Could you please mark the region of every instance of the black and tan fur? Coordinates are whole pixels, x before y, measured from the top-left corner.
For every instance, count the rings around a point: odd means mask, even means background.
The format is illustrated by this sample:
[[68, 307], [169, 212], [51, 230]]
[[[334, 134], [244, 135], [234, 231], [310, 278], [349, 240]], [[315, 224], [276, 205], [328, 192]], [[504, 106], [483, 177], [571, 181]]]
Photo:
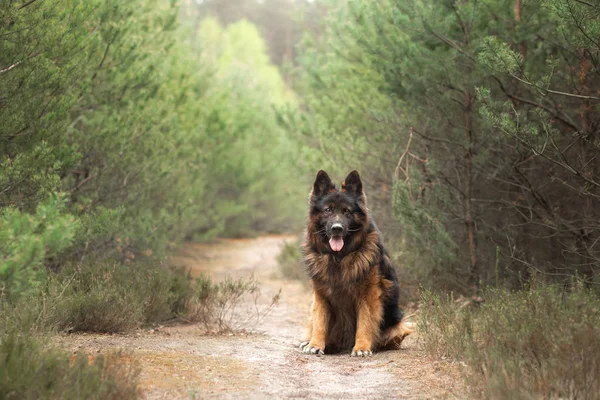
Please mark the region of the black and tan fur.
[[[310, 211], [303, 245], [304, 262], [311, 280], [314, 294], [311, 320], [309, 326], [309, 340], [301, 345], [303, 352], [313, 354], [333, 353], [352, 350], [351, 356], [368, 356], [380, 348], [398, 348], [404, 337], [412, 332], [403, 319], [403, 315], [398, 306], [399, 288], [397, 277], [388, 255], [383, 245], [379, 231], [369, 214], [360, 176], [356, 171], [351, 172], [342, 184], [341, 190], [337, 190], [325, 171], [319, 171], [309, 198]], [[343, 242], [342, 250], [334, 251], [335, 243], [330, 245], [332, 236]]]

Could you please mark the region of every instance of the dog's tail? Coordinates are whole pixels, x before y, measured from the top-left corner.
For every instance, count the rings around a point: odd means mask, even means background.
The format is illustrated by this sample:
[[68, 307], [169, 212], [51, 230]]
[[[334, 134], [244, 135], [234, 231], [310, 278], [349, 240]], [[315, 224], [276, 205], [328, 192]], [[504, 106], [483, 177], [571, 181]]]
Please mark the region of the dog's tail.
[[390, 328], [384, 333], [383, 341], [383, 348], [388, 349], [400, 349], [401, 344], [404, 339], [409, 335], [414, 332], [414, 324], [407, 320], [415, 315], [414, 313], [409, 315], [405, 315], [398, 324]]

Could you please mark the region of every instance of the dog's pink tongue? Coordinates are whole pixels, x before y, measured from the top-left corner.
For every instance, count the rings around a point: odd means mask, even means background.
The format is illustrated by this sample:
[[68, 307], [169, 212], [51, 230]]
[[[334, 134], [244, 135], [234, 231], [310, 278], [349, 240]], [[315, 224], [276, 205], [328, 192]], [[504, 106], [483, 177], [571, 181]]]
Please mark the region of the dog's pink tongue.
[[329, 242], [330, 246], [331, 247], [333, 251], [339, 251], [343, 248], [344, 242], [342, 238], [338, 238], [332, 237]]

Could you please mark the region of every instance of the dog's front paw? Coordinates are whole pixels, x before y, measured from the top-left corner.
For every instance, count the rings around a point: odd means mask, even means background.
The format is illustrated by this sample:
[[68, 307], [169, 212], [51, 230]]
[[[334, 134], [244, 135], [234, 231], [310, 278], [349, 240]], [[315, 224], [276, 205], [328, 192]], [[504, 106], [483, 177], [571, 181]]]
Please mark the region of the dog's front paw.
[[372, 350], [358, 347], [355, 347], [352, 351], [351, 356], [354, 357], [363, 357], [372, 356], [373, 353]]
[[302, 350], [305, 346], [309, 344], [310, 341], [302, 341], [301, 343], [300, 341], [299, 348]]
[[300, 344], [303, 353], [307, 354], [324, 355], [323, 346], [316, 345], [310, 342], [305, 342]]

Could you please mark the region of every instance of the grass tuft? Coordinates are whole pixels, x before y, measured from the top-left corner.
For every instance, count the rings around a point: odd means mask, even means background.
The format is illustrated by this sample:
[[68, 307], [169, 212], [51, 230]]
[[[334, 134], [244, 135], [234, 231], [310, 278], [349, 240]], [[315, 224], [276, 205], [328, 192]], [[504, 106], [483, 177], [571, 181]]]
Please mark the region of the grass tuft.
[[120, 399], [138, 399], [138, 387], [139, 367], [128, 360], [125, 361], [122, 354], [118, 353], [99, 355], [93, 360], [82, 354], [70, 358], [67, 352], [45, 345], [39, 340], [29, 335], [13, 331], [0, 335], [0, 398], [5, 399]]

